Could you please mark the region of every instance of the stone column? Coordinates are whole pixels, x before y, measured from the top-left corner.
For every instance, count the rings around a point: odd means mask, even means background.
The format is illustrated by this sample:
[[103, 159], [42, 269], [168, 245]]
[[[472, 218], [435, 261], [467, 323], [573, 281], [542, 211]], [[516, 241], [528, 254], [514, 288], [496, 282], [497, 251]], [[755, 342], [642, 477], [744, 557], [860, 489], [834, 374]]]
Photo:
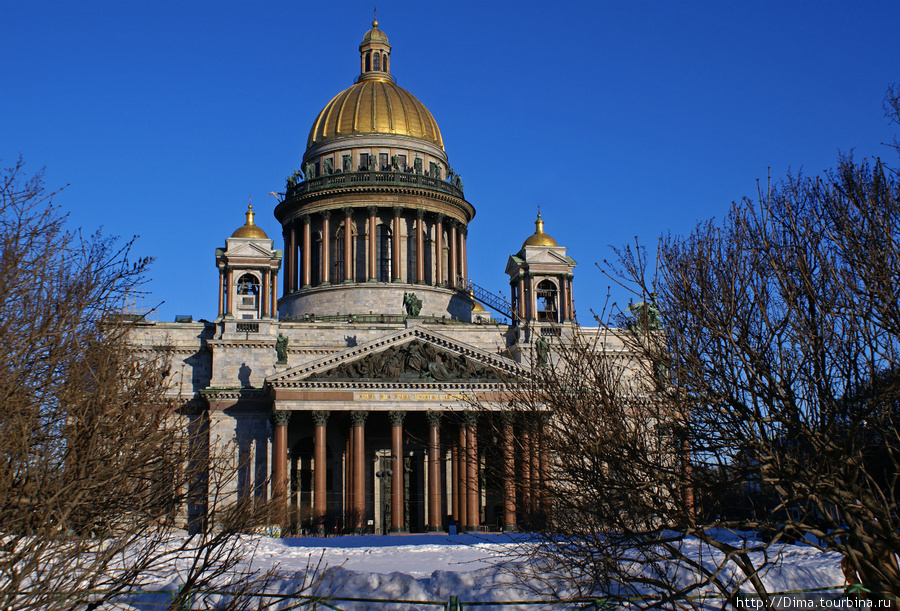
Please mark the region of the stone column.
[[468, 284], [467, 265], [466, 243], [467, 227], [461, 225], [459, 233], [460, 247], [459, 245], [460, 255], [460, 274], [466, 281]]
[[560, 277], [559, 281], [558, 312], [559, 322], [564, 322], [569, 319], [567, 312], [568, 308], [567, 287], [567, 283], [565, 277]]
[[525, 292], [524, 275], [520, 272], [517, 283], [517, 312], [519, 320], [526, 320], [525, 307]]
[[258, 304], [257, 305], [261, 319], [267, 317], [269, 292], [270, 288], [269, 283], [269, 277], [268, 270], [262, 270], [262, 280]]
[[287, 426], [291, 416], [291, 411], [273, 411], [272, 421], [274, 425], [273, 456], [272, 460], [273, 468], [273, 497], [276, 502], [277, 521], [283, 524], [286, 518], [287, 484]]
[[343, 472], [344, 476], [343, 489], [343, 495], [344, 527], [345, 529], [351, 526], [351, 522], [350, 518], [353, 505], [353, 456], [355, 445], [355, 428], [351, 426], [345, 443]]
[[393, 210], [392, 251], [392, 272], [391, 277], [394, 282], [402, 282], [401, 265], [401, 222], [402, 207], [394, 207]]
[[443, 522], [442, 514], [440, 452], [440, 430], [441, 412], [430, 411], [425, 414], [429, 428], [429, 457], [428, 470], [429, 482], [428, 486], [429, 516], [427, 530], [432, 532], [442, 530]]
[[353, 238], [352, 235], [352, 207], [343, 207], [344, 217], [344, 268], [344, 283], [352, 282], [354, 278], [353, 274], [352, 247]]
[[296, 290], [297, 268], [297, 239], [295, 222], [291, 220], [287, 233], [287, 240], [285, 256], [285, 277], [286, 279], [284, 289], [286, 295]]
[[425, 262], [424, 239], [424, 219], [425, 211], [419, 208], [416, 212], [417, 219], [416, 226], [416, 284], [425, 284]]
[[530, 461], [530, 472], [531, 476], [530, 481], [531, 513], [535, 514], [539, 513], [541, 508], [540, 481], [541, 474], [539, 457], [541, 450], [538, 431], [532, 430], [530, 442], [531, 442]]
[[515, 438], [512, 417], [505, 414], [503, 421], [503, 439], [502, 443], [503, 463], [503, 531], [513, 531], [517, 529], [516, 516], [515, 461], [514, 449]]
[[219, 288], [218, 311], [218, 315], [221, 316], [225, 314], [224, 309], [225, 285], [225, 268], [220, 266], [219, 271]]
[[230, 316], [233, 315], [233, 308], [235, 297], [236, 297], [234, 287], [234, 270], [227, 267], [226, 272], [227, 276], [226, 297], [226, 314]]
[[377, 206], [368, 206], [367, 209], [369, 213], [369, 225], [367, 241], [368, 247], [368, 274], [367, 278], [369, 282], [377, 282], [377, 256], [376, 252], [377, 238], [376, 234], [377, 224]]
[[448, 239], [450, 248], [448, 265], [449, 269], [449, 276], [448, 280], [451, 287], [455, 287], [457, 281], [458, 269], [457, 265], [458, 261], [457, 234], [457, 223], [455, 220], [451, 220], [450, 225], [450, 234]]
[[391, 485], [391, 532], [405, 532], [405, 518], [404, 485], [405, 478], [403, 442], [403, 424], [406, 414], [402, 411], [391, 411], [389, 416], [391, 423], [392, 470]]
[[568, 283], [568, 289], [567, 294], [569, 306], [569, 310], [570, 320], [574, 320], [575, 312], [574, 307], [573, 286], [571, 277], [567, 279]]
[[459, 524], [460, 517], [459, 506], [460, 506], [459, 499], [460, 492], [459, 485], [459, 472], [460, 460], [458, 439], [454, 439], [451, 444], [450, 478], [451, 482], [451, 489], [450, 518]]
[[353, 498], [352, 515], [355, 522], [354, 526], [357, 530], [361, 530], [365, 524], [366, 499], [365, 494], [365, 423], [368, 415], [368, 411], [353, 411], [351, 415], [352, 426], [354, 430], [353, 464]]
[[327, 510], [327, 492], [326, 488], [327, 476], [327, 457], [326, 446], [327, 432], [326, 428], [329, 415], [329, 411], [313, 411], [312, 415], [314, 426], [314, 491], [314, 503], [313, 520], [316, 525], [317, 533], [325, 534], [325, 517]]
[[521, 476], [520, 480], [522, 507], [523, 516], [527, 518], [532, 509], [531, 488], [531, 483], [530, 454], [532, 450], [530, 436], [527, 425], [523, 425], [521, 432], [521, 447], [520, 456]]
[[467, 523], [467, 530], [475, 530], [480, 524], [480, 502], [479, 479], [479, 460], [477, 444], [477, 432], [476, 428], [477, 418], [477, 412], [469, 411], [466, 415], [466, 424], [465, 428], [467, 437], [466, 445], [467, 467], [466, 479], [467, 483], [467, 497], [468, 501], [466, 513]]
[[331, 213], [328, 209], [321, 213], [323, 219], [322, 224], [322, 259], [321, 264], [322, 266], [321, 285], [330, 285], [330, 269], [331, 265], [330, 246], [330, 219]]
[[444, 285], [443, 247], [443, 221], [444, 215], [440, 214], [436, 214], [436, 238], [435, 245], [436, 285], [440, 286]]
[[311, 220], [309, 215], [303, 215], [302, 220], [304, 225], [303, 230], [303, 288], [309, 288], [311, 285], [311, 231], [310, 222]]
[[529, 298], [529, 306], [530, 310], [529, 317], [530, 320], [537, 320], [537, 299], [535, 278], [533, 274], [528, 274]]
[[272, 281], [273, 287], [271, 293], [270, 311], [270, 316], [277, 319], [277, 305], [278, 283], [278, 279], [277, 270], [272, 270]]
[[460, 423], [458, 435], [458, 457], [457, 480], [459, 502], [457, 507], [460, 532], [465, 530], [467, 524], [468, 496], [467, 468], [468, 456], [466, 449], [467, 435], [466, 427], [464, 423]]

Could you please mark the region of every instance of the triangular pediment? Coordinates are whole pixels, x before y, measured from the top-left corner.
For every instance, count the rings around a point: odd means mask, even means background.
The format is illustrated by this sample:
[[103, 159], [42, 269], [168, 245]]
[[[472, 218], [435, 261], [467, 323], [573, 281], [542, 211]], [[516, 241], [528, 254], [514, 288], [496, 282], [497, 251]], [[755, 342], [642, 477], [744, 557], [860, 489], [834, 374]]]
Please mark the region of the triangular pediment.
[[267, 384], [275, 388], [295, 385], [300, 382], [359, 382], [456, 385], [482, 382], [495, 383], [524, 375], [524, 370], [515, 361], [469, 345], [437, 332], [415, 326], [281, 372], [267, 379]]
[[526, 252], [525, 261], [530, 264], [540, 263], [541, 264], [555, 264], [568, 265], [568, 259], [565, 254], [565, 249], [548, 249], [530, 249]]
[[230, 258], [261, 258], [270, 259], [274, 254], [273, 250], [264, 243], [257, 241], [238, 242], [238, 243], [229, 241], [227, 250], [225, 251], [225, 255]]

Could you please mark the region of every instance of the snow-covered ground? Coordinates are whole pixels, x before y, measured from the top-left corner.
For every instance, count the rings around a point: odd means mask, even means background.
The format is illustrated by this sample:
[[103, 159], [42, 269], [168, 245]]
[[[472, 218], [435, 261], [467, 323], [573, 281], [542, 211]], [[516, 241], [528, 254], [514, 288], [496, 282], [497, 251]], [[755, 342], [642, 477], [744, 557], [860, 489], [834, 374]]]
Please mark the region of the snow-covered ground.
[[[460, 601], [498, 602], [536, 599], [535, 592], [515, 584], [512, 575], [503, 568], [510, 560], [510, 546], [529, 546], [528, 537], [497, 534], [477, 535], [430, 535], [359, 536], [318, 538], [313, 537], [277, 539], [256, 536], [245, 538], [247, 550], [253, 549], [253, 568], [264, 570], [277, 567], [282, 576], [271, 591], [296, 592], [309, 577], [309, 567], [320, 563], [317, 586], [303, 593], [348, 598], [375, 598], [391, 600], [444, 601], [455, 595]], [[764, 580], [770, 591], [784, 591], [843, 585], [839, 555], [819, 551], [807, 546], [784, 546], [781, 550], [781, 563], [765, 572]], [[387, 609], [392, 607], [371, 603], [349, 604], [341, 601], [339, 608]], [[171, 580], [158, 585], [171, 589], [178, 585], [177, 569], [171, 573]], [[331, 571], [321, 570], [327, 565]]]

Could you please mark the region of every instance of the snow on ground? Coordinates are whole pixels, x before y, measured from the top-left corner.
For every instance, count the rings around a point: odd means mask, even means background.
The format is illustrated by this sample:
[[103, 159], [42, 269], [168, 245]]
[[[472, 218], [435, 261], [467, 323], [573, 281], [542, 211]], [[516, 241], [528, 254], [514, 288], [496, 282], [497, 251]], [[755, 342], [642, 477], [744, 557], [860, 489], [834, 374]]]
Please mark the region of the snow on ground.
[[[252, 567], [263, 571], [276, 567], [282, 576], [269, 592], [294, 593], [309, 579], [309, 569], [319, 563], [332, 568], [330, 572], [319, 571], [316, 587], [303, 593], [346, 598], [375, 598], [391, 600], [448, 601], [451, 595], [458, 596], [460, 601], [479, 602], [499, 602], [536, 599], [534, 592], [514, 585], [512, 576], [502, 568], [510, 559], [510, 546], [531, 546], [527, 535], [490, 534], [462, 535], [423, 534], [417, 535], [314, 537], [276, 539], [259, 536], [246, 536], [243, 542], [248, 552], [254, 549]], [[838, 586], [843, 584], [839, 554], [823, 553], [808, 546], [782, 546], [780, 564], [768, 570], [763, 578], [770, 592]], [[353, 605], [341, 603], [340, 608], [388, 610], [393, 607], [368, 603]], [[173, 590], [180, 581], [173, 570], [159, 587]], [[697, 547], [697, 540], [689, 540], [685, 545]], [[516, 608], [507, 606], [504, 611]]]

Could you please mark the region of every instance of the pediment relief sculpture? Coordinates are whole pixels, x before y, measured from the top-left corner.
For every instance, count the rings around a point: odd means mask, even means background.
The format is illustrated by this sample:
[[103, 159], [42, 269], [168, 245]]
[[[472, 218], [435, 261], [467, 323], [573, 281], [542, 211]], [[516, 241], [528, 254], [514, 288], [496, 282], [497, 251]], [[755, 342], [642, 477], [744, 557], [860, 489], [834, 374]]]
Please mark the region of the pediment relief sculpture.
[[381, 352], [367, 356], [355, 361], [343, 363], [331, 369], [311, 375], [308, 379], [365, 380], [436, 381], [451, 381], [500, 380], [496, 371], [464, 355], [456, 354], [440, 349], [432, 344], [416, 340], [398, 346], [393, 346]]

